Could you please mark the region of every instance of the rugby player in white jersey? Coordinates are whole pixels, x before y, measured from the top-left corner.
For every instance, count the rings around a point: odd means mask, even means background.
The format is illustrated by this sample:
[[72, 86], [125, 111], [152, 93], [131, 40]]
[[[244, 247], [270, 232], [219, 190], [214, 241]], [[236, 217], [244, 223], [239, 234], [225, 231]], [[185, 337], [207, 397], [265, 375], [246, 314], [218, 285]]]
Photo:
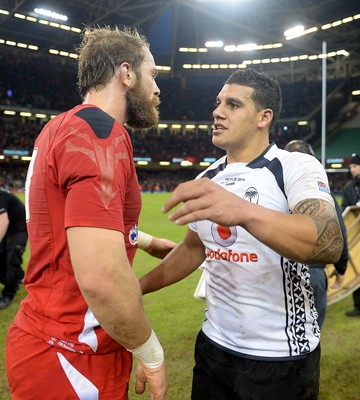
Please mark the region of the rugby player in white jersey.
[[343, 246], [342, 236], [324, 169], [315, 158], [305, 154], [285, 152], [269, 141], [269, 131], [280, 114], [282, 101], [279, 84], [269, 76], [251, 69], [235, 71], [228, 79], [218, 95], [216, 108], [213, 112], [214, 122], [212, 141], [215, 146], [226, 150], [226, 154], [198, 176], [196, 180], [180, 184], [163, 207], [163, 213], [182, 203], [179, 207], [169, 215], [169, 219], [179, 225], [190, 224], [182, 242], [153, 270], [139, 280], [144, 294], [179, 281], [194, 271], [205, 261], [206, 301], [205, 320], [196, 341], [192, 391], [192, 400], [242, 399], [313, 400], [318, 399], [320, 360], [320, 335], [307, 264], [318, 263], [333, 263], [338, 260]]

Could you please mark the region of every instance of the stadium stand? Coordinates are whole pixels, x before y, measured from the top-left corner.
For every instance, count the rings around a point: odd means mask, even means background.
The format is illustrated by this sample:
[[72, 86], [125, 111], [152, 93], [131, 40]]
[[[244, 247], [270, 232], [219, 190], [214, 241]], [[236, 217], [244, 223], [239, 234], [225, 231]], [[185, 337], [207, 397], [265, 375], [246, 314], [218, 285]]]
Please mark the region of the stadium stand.
[[[211, 138], [212, 111], [217, 93], [223, 82], [223, 76], [211, 77], [176, 77], [159, 74], [158, 81], [161, 91], [160, 120], [167, 124], [167, 128], [155, 128], [145, 132], [130, 130], [134, 147], [134, 157], [138, 159], [151, 159], [151, 164], [146, 167], [139, 167], [141, 185], [144, 190], [152, 191], [155, 186], [161, 190], [169, 190], [182, 180], [191, 179], [199, 172], [197, 168], [185, 168], [187, 172], [179, 165], [160, 168], [154, 164], [163, 161], [169, 161], [187, 159], [197, 163], [209, 158], [214, 159], [219, 157], [224, 153], [212, 145]], [[31, 56], [22, 52], [10, 49], [0, 55], [0, 152], [16, 150], [30, 154], [35, 138], [48, 118], [22, 117], [3, 114], [3, 110], [9, 108], [47, 114], [57, 114], [79, 103], [80, 99], [76, 92], [76, 79], [74, 61], [66, 62], [38, 55]], [[301, 139], [309, 141], [317, 150], [320, 144], [321, 82], [312, 78], [305, 78], [301, 81], [281, 84], [283, 95], [283, 111], [271, 137], [280, 148], [293, 139]], [[354, 135], [359, 135], [360, 119], [357, 114], [359, 102], [351, 101], [351, 91], [359, 82], [359, 78], [329, 79], [328, 88], [329, 127], [332, 131], [327, 151], [330, 157], [345, 156], [353, 152]], [[1, 163], [1, 178], [5, 186], [18, 188], [23, 186], [25, 164], [7, 157]], [[340, 173], [329, 176], [333, 192], [340, 194], [343, 184], [348, 178], [348, 174]], [[173, 123], [182, 124], [180, 129], [171, 128]], [[302, 119], [308, 121], [307, 125], [297, 124]], [[207, 124], [207, 129], [199, 129], [199, 124]]]

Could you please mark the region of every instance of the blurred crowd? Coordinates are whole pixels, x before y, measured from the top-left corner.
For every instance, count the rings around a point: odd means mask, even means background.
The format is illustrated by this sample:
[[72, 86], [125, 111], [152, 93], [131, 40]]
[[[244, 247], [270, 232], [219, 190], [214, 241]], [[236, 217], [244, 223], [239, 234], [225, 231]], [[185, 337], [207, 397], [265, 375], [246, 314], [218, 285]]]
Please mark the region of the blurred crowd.
[[[142, 167], [137, 167], [137, 171], [140, 189], [144, 192], [156, 193], [161, 192], [171, 192], [178, 184], [195, 178], [202, 170], [191, 167], [183, 167], [179, 166], [176, 168], [168, 169], [164, 168], [150, 169]], [[28, 166], [28, 162], [17, 160], [13, 160], [9, 159], [9, 161], [0, 163], [0, 187], [9, 190], [23, 191], [25, 187], [26, 174]], [[330, 186], [334, 195], [341, 195], [344, 185], [350, 178], [350, 174], [342, 172], [330, 173], [328, 175]]]
[[[81, 102], [76, 90], [76, 74], [75, 61], [64, 60], [59, 62], [57, 58], [46, 58], [17, 51], [11, 57], [5, 53], [0, 55], [0, 106], [15, 106], [57, 112], [61, 112], [70, 108]], [[215, 99], [224, 79], [221, 75], [215, 77], [197, 76], [174, 77], [160, 74], [157, 79], [158, 84], [161, 89], [160, 121], [203, 122], [211, 126]], [[207, 130], [191, 129], [173, 130], [168, 128], [136, 132], [130, 130], [134, 148], [134, 157], [149, 158], [156, 162], [190, 158], [198, 162], [206, 158], [218, 158], [223, 155], [222, 151], [211, 144], [211, 127]], [[281, 83], [283, 98], [283, 109], [280, 119], [273, 129], [271, 139], [282, 149], [290, 140], [299, 139], [307, 140], [316, 128], [316, 121], [307, 125], [298, 125], [297, 120], [309, 115], [321, 105], [321, 82], [307, 77], [302, 82], [292, 83]], [[6, 149], [20, 149], [31, 153], [34, 141], [45, 121], [38, 119], [12, 118], [2, 115], [0, 119], [0, 154]], [[160, 191], [171, 191], [178, 183], [195, 177], [200, 172], [192, 168], [178, 168], [172, 169], [153, 170], [138, 168], [140, 185], [143, 191], [155, 192]], [[27, 163], [14, 161], [8, 162], [2, 161], [0, 171], [0, 186], [20, 189], [24, 187]], [[334, 193], [340, 193], [344, 184], [348, 178], [348, 174], [341, 173], [328, 176]], [[346, 94], [334, 96], [333, 106], [339, 108], [338, 101], [345, 101]], [[328, 92], [334, 90], [339, 84], [338, 80], [329, 81]]]
[[[0, 104], [27, 107], [50, 110], [64, 111], [72, 107], [81, 101], [76, 89], [76, 60], [69, 60], [54, 58], [47, 58], [23, 52], [18, 52], [10, 55], [4, 52], [0, 56]], [[204, 75], [175, 77], [169, 74], [159, 74], [157, 82], [161, 90], [160, 120], [205, 121], [211, 120], [216, 97], [225, 80], [224, 75], [208, 76]], [[283, 98], [283, 107], [281, 119], [301, 118], [309, 115], [321, 105], [321, 98], [322, 90], [321, 81], [310, 76], [304, 76], [303, 80], [296, 82], [280, 82]], [[327, 92], [331, 93], [343, 82], [338, 79], [328, 80]], [[345, 98], [351, 90], [351, 81], [336, 95]], [[355, 86], [359, 83], [354, 81]]]

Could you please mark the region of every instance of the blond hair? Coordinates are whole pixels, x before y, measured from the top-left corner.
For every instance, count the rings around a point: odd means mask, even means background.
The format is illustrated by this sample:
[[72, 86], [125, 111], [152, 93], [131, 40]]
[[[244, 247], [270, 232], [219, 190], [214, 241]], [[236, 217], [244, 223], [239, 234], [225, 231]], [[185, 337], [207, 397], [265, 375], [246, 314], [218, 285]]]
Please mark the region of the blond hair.
[[82, 99], [92, 89], [99, 90], [106, 86], [114, 75], [117, 67], [124, 62], [128, 62], [132, 67], [135, 73], [139, 73], [139, 68], [145, 56], [144, 48], [149, 48], [149, 44], [146, 37], [139, 32], [136, 28], [122, 27], [115, 26], [115, 27], [106, 26], [102, 27], [85, 28], [82, 35], [82, 40], [77, 50], [79, 54], [78, 65], [78, 87], [79, 93]]

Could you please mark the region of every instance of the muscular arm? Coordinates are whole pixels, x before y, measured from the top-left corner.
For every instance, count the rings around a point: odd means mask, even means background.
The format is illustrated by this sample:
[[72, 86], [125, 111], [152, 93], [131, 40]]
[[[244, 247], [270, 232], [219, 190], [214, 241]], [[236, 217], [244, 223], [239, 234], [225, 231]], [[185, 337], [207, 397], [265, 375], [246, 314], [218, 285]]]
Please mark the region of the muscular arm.
[[343, 248], [343, 238], [335, 208], [328, 202], [320, 199], [308, 199], [298, 203], [294, 209], [294, 212], [309, 215], [312, 219], [316, 226], [317, 237], [311, 253], [309, 262], [323, 260], [324, 263], [333, 260], [337, 261], [339, 258]]
[[97, 228], [73, 227], [67, 229], [67, 233], [71, 259], [77, 281], [84, 298], [100, 324], [109, 335], [126, 348], [131, 349], [136, 348], [144, 343], [150, 336], [151, 328], [144, 311], [140, 289], [137, 279], [128, 262], [122, 232]]
[[197, 269], [205, 259], [205, 254], [204, 247], [197, 234], [189, 229], [188, 229], [184, 239], [178, 246], [167, 255], [157, 267], [139, 279], [139, 281], [143, 294], [152, 292], [179, 281], [187, 276]]
[[208, 179], [204, 178], [200, 180], [187, 182], [179, 185], [175, 190], [163, 208], [163, 212], [167, 212], [180, 203], [185, 202], [171, 214], [168, 218], [180, 225], [193, 221], [208, 219], [224, 226], [233, 226], [238, 225], [243, 227], [257, 239], [284, 257], [309, 264], [314, 263], [333, 263], [339, 259], [343, 245], [343, 241], [337, 217], [333, 205], [323, 200], [315, 199], [308, 199], [300, 202], [294, 207], [293, 214], [281, 213], [249, 202], [227, 191], [217, 184]]

